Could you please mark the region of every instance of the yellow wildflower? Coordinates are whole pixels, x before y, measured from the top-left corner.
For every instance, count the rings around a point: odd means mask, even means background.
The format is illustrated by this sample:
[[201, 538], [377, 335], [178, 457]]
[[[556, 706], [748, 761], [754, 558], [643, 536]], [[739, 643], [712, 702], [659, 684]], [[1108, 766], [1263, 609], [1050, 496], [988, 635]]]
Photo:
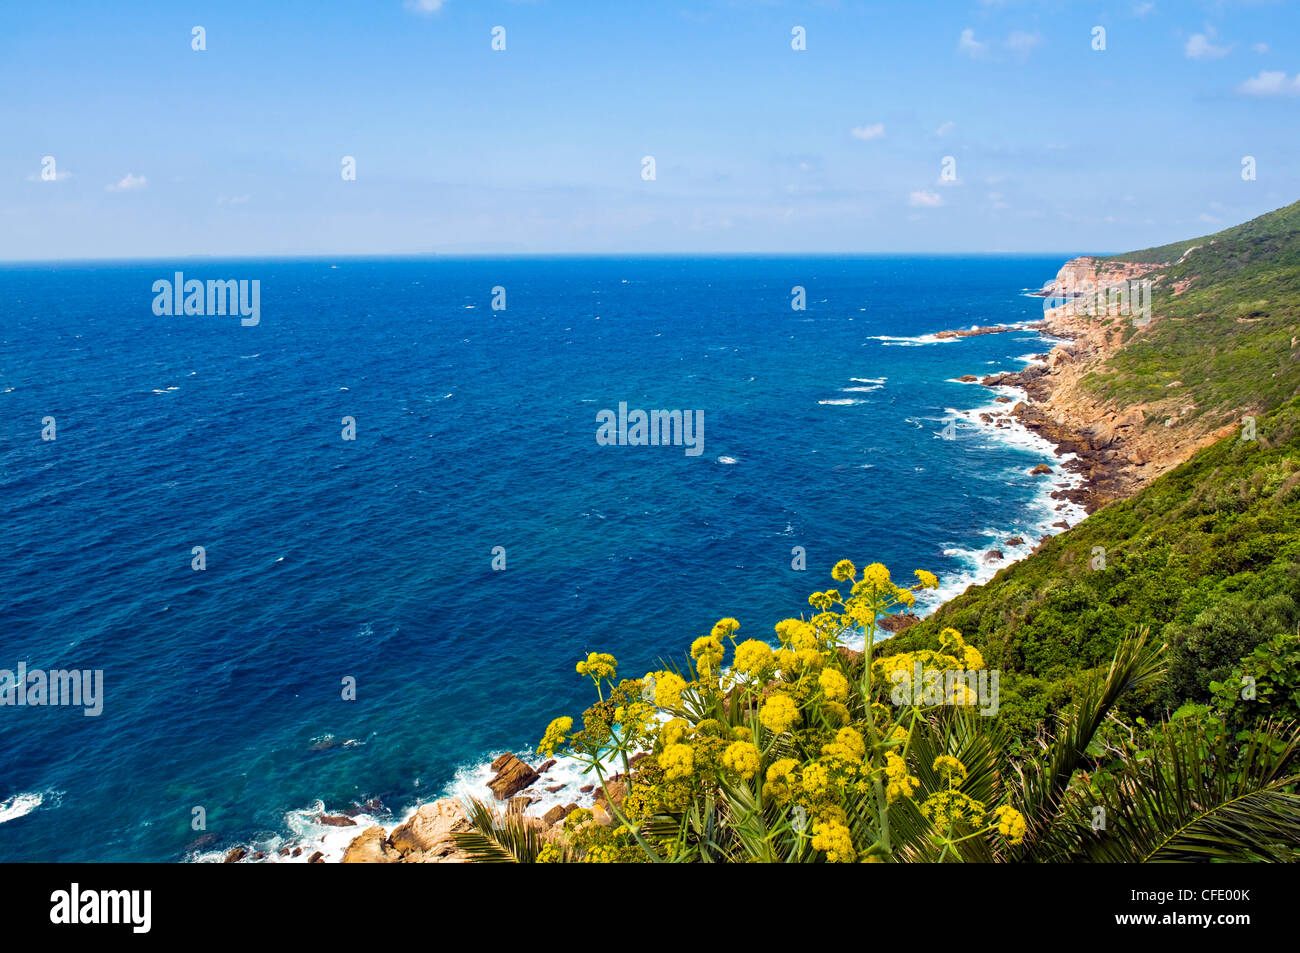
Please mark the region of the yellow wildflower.
[[687, 682], [679, 676], [671, 672], [659, 672], [655, 680], [655, 703], [659, 708], [674, 709], [681, 707], [683, 690], [687, 687]]
[[826, 698], [830, 700], [841, 700], [847, 698], [849, 688], [848, 681], [842, 673], [832, 668], [826, 668], [821, 673], [818, 680]]
[[832, 570], [831, 577], [838, 581], [846, 581], [854, 577], [856, 573], [856, 568], [850, 560], [845, 559], [836, 563]]
[[687, 745], [678, 743], [666, 746], [659, 758], [659, 763], [664, 769], [664, 776], [666, 780], [675, 780], [687, 777], [692, 773], [694, 765], [694, 753], [692, 748]]
[[761, 708], [759, 714], [760, 722], [771, 731], [776, 734], [780, 734], [786, 731], [799, 720], [799, 711], [794, 701], [788, 695], [777, 694], [768, 698]]
[[733, 668], [743, 674], [758, 678], [773, 666], [773, 653], [771, 647], [765, 642], [750, 639], [737, 646], [734, 657]]
[[957, 758], [946, 755], [941, 755], [935, 758], [932, 766], [933, 770], [952, 785], [957, 786], [964, 782], [968, 774], [967, 769]]
[[1017, 810], [1009, 806], [1003, 806], [995, 810], [993, 819], [998, 832], [1006, 837], [1010, 844], [1015, 845], [1022, 843], [1025, 837], [1027, 825], [1024, 816]]
[[565, 716], [554, 719], [549, 724], [539, 745], [539, 749], [549, 757], [555, 755], [555, 749], [562, 746], [573, 726], [573, 718]]
[[698, 638], [692, 643], [691, 652], [692, 658], [696, 660], [699, 671], [703, 674], [709, 674], [717, 667], [725, 654], [725, 650], [717, 636], [711, 635]]
[[746, 780], [753, 778], [760, 768], [760, 754], [756, 746], [746, 741], [736, 741], [727, 747], [723, 755], [723, 763], [725, 767], [739, 775]]
[[828, 861], [832, 863], [852, 863], [856, 858], [850, 830], [843, 825], [832, 821], [824, 822], [814, 822], [812, 846], [816, 849], [825, 852]]

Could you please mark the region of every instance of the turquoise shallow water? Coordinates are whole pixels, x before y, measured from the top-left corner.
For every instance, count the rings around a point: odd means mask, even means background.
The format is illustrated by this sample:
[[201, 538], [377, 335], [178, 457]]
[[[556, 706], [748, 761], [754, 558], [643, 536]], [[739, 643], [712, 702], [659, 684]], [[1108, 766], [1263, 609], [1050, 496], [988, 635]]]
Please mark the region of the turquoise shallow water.
[[[320, 802], [337, 811], [378, 796], [394, 812], [443, 791], [459, 770], [498, 750], [531, 748], [553, 715], [581, 711], [588, 695], [572, 664], [589, 650], [611, 651], [636, 675], [731, 614], [749, 635], [770, 635], [775, 620], [800, 612], [837, 557], [884, 561], [900, 574], [931, 568], [951, 593], [984, 574], [979, 555], [1010, 534], [1037, 538], [1056, 514], [1028, 469], [1051, 455], [1034, 441], [960, 420], [955, 441], [938, 439], [948, 412], [991, 404], [992, 394], [952, 378], [1016, 368], [1049, 345], [1028, 331], [935, 342], [935, 330], [1036, 320], [1042, 303], [1021, 293], [1056, 273], [1061, 258], [986, 258], [207, 261], [0, 269], [0, 523], [2, 527], [0, 667], [103, 669], [104, 713], [92, 719], [71, 708], [0, 708], [0, 859], [181, 860], [193, 850], [192, 808], [203, 806], [215, 847], [288, 832], [286, 815]], [[151, 284], [181, 268], [188, 277], [261, 281], [261, 323], [245, 328], [236, 317], [155, 316]], [[690, 457], [679, 447], [599, 447], [595, 415], [623, 401], [633, 408], [703, 410], [703, 453]], [[790, 568], [794, 545], [806, 546], [809, 572]], [[807, 288], [807, 310], [790, 309], [792, 286]], [[490, 310], [493, 286], [507, 289], [507, 310]], [[207, 570], [190, 569], [194, 545], [206, 546]], [[357, 440], [340, 439], [342, 417], [356, 419]], [[342, 678], [356, 678], [356, 701], [341, 699]], [[57, 440], [40, 439], [45, 416], [56, 418]], [[505, 547], [506, 571], [490, 567], [496, 546]]]

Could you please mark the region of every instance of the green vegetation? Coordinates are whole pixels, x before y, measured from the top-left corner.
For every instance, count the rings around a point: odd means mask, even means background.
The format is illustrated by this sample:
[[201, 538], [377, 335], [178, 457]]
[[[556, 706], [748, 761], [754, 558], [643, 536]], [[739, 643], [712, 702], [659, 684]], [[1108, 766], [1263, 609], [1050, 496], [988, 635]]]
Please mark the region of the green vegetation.
[[1291, 344], [1300, 324], [1300, 201], [1218, 234], [1111, 257], [1112, 262], [1168, 263], [1146, 277], [1158, 278], [1153, 297], [1154, 323], [1139, 331], [1125, 321], [1126, 344], [1108, 363], [1107, 368], [1086, 378], [1083, 385], [1100, 399], [1119, 405], [1153, 403], [1172, 398], [1193, 408], [1186, 418], [1204, 417], [1213, 428], [1231, 421], [1243, 411], [1260, 411], [1277, 406], [1300, 390], [1300, 348]]
[[937, 613], [882, 644], [881, 653], [905, 652], [930, 643], [943, 627], [955, 627], [981, 648], [989, 665], [1002, 671], [1002, 712], [1020, 738], [1032, 737], [1044, 720], [1071, 698], [1088, 670], [1106, 663], [1125, 635], [1141, 625], [1150, 626], [1156, 640], [1170, 642], [1169, 675], [1161, 684], [1127, 703], [1131, 713], [1155, 716], [1186, 701], [1209, 701], [1211, 681], [1223, 680], [1255, 646], [1283, 632], [1295, 632], [1300, 619], [1300, 400], [1295, 399], [1258, 421], [1255, 441], [1229, 435], [1130, 498], [1107, 505], [1072, 530], [1048, 540], [1037, 553], [1001, 571], [993, 580], [948, 602]]
[[[602, 792], [593, 809], [576, 809], [554, 828], [516, 812], [502, 816], [478, 801], [470, 810], [472, 830], [453, 835], [458, 847], [478, 862], [1023, 862], [1243, 860], [1293, 861], [1300, 857], [1298, 726], [1263, 722], [1234, 733], [1225, 714], [1206, 706], [1186, 707], [1166, 722], [1116, 731], [1111, 723], [1119, 700], [1160, 684], [1164, 651], [1141, 629], [1120, 642], [1106, 671], [1080, 679], [1078, 695], [1032, 754], [1012, 755], [1007, 723], [994, 715], [985, 659], [951, 627], [940, 631], [930, 647], [874, 658], [871, 639], [884, 612], [913, 602], [915, 589], [936, 584], [933, 575], [917, 571], [918, 584], [899, 588], [881, 563], [859, 570], [845, 559], [831, 575], [852, 590], [812, 593], [813, 617], [776, 624], [779, 649], [755, 638], [737, 643], [738, 621], [724, 618], [691, 646], [689, 664], [619, 681], [614, 657], [594, 652], [576, 668], [592, 680], [598, 700], [583, 713], [580, 728], [567, 716], [554, 719], [538, 746], [546, 755], [565, 754], [586, 764]], [[842, 641], [865, 628], [865, 651], [849, 651]]]

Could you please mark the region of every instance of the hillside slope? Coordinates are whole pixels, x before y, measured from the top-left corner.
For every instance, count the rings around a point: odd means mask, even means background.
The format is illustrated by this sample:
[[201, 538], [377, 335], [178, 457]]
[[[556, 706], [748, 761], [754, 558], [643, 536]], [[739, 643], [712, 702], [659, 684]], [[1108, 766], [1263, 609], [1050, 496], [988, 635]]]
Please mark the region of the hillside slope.
[[[1138, 275], [1154, 281], [1153, 321], [1141, 327], [1125, 316], [1074, 315], [1066, 307], [1048, 312], [1049, 326], [1075, 340], [1052, 353], [1047, 364], [985, 383], [1020, 383], [1032, 397], [1017, 413], [1027, 424], [1077, 450], [1103, 490], [1089, 501], [1099, 508], [1077, 527], [1043, 542], [1034, 554], [953, 600], [881, 647], [885, 655], [934, 643], [940, 628], [951, 625], [983, 649], [988, 666], [1003, 671], [1004, 712], [1023, 736], [1068, 699], [1084, 673], [1108, 661], [1123, 633], [1148, 624], [1156, 638], [1170, 643], [1170, 672], [1162, 688], [1132, 704], [1147, 715], [1209, 697], [1209, 681], [1223, 678], [1255, 645], [1300, 623], [1300, 329], [1300, 202], [1215, 235], [1103, 259], [1074, 259], [1049, 290], [1059, 293], [1083, 275], [1104, 283]], [[1243, 414], [1256, 418], [1254, 440], [1242, 422]]]
[[[1046, 328], [1070, 342], [1054, 349], [1044, 364], [985, 379], [985, 383], [1024, 386], [1032, 401], [1017, 408], [1017, 416], [1029, 427], [1081, 458], [1077, 465], [1087, 473], [1091, 487], [1081, 500], [1091, 508], [1128, 496], [1239, 425], [1242, 415], [1257, 415], [1283, 403], [1300, 390], [1300, 202], [1214, 235], [1104, 259], [1080, 258], [1068, 262], [1044, 289]], [[1076, 313], [1079, 287], [1105, 289], [1131, 281], [1151, 281], [1149, 324], [1131, 313]]]
[[1170, 642], [1170, 674], [1162, 693], [1141, 703], [1151, 710], [1209, 697], [1209, 681], [1224, 678], [1234, 664], [1260, 642], [1300, 624], [1300, 398], [1258, 420], [1256, 440], [1227, 436], [1127, 500], [1110, 503], [1070, 531], [1047, 540], [1035, 554], [999, 572], [989, 583], [969, 590], [881, 646], [884, 655], [933, 644], [941, 627], [952, 626], [981, 648], [988, 666], [1002, 671], [1003, 708], [1019, 729], [1026, 730], [1069, 698], [1081, 674], [1108, 662], [1123, 634], [1148, 624], [1155, 638]]

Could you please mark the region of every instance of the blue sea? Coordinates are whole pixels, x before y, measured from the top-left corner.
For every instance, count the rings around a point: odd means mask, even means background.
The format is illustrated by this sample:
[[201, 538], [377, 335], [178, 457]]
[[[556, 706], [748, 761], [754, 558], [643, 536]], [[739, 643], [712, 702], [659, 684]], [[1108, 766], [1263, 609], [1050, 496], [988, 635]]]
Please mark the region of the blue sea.
[[[990, 390], [955, 378], [1018, 368], [1054, 343], [1029, 330], [945, 340], [934, 331], [1037, 321], [1043, 302], [1024, 293], [1055, 275], [1064, 257], [373, 259], [166, 262], [0, 267], [0, 668], [103, 670], [103, 713], [89, 718], [77, 707], [0, 707], [0, 860], [185, 860], [218, 858], [232, 846], [339, 850], [359, 830], [318, 827], [316, 813], [360, 810], [360, 822], [394, 823], [417, 804], [450, 793], [485, 795], [486, 762], [501, 751], [531, 752], [551, 717], [580, 714], [592, 695], [573, 664], [591, 650], [612, 652], [630, 677], [677, 656], [722, 615], [740, 619], [742, 637], [771, 637], [774, 622], [801, 613], [837, 558], [885, 562], [900, 579], [920, 567], [939, 573], [943, 587], [922, 609], [992, 575], [987, 549], [1018, 559], [1067, 511], [1046, 494], [1061, 481], [1027, 475], [1053, 448], [1020, 429], [991, 427], [977, 415], [1007, 409]], [[245, 327], [237, 316], [155, 315], [153, 284], [180, 271], [188, 278], [260, 281], [260, 323]], [[598, 445], [597, 413], [619, 407], [703, 411], [703, 448]], [[574, 800], [579, 782], [557, 765], [555, 800]], [[792, 310], [792, 287], [806, 288], [806, 310]], [[792, 569], [794, 547], [806, 549], [807, 571]], [[195, 546], [205, 547], [206, 569], [192, 569]], [[491, 309], [495, 287], [505, 289], [505, 310]], [[343, 440], [344, 417], [355, 420], [355, 440]]]

